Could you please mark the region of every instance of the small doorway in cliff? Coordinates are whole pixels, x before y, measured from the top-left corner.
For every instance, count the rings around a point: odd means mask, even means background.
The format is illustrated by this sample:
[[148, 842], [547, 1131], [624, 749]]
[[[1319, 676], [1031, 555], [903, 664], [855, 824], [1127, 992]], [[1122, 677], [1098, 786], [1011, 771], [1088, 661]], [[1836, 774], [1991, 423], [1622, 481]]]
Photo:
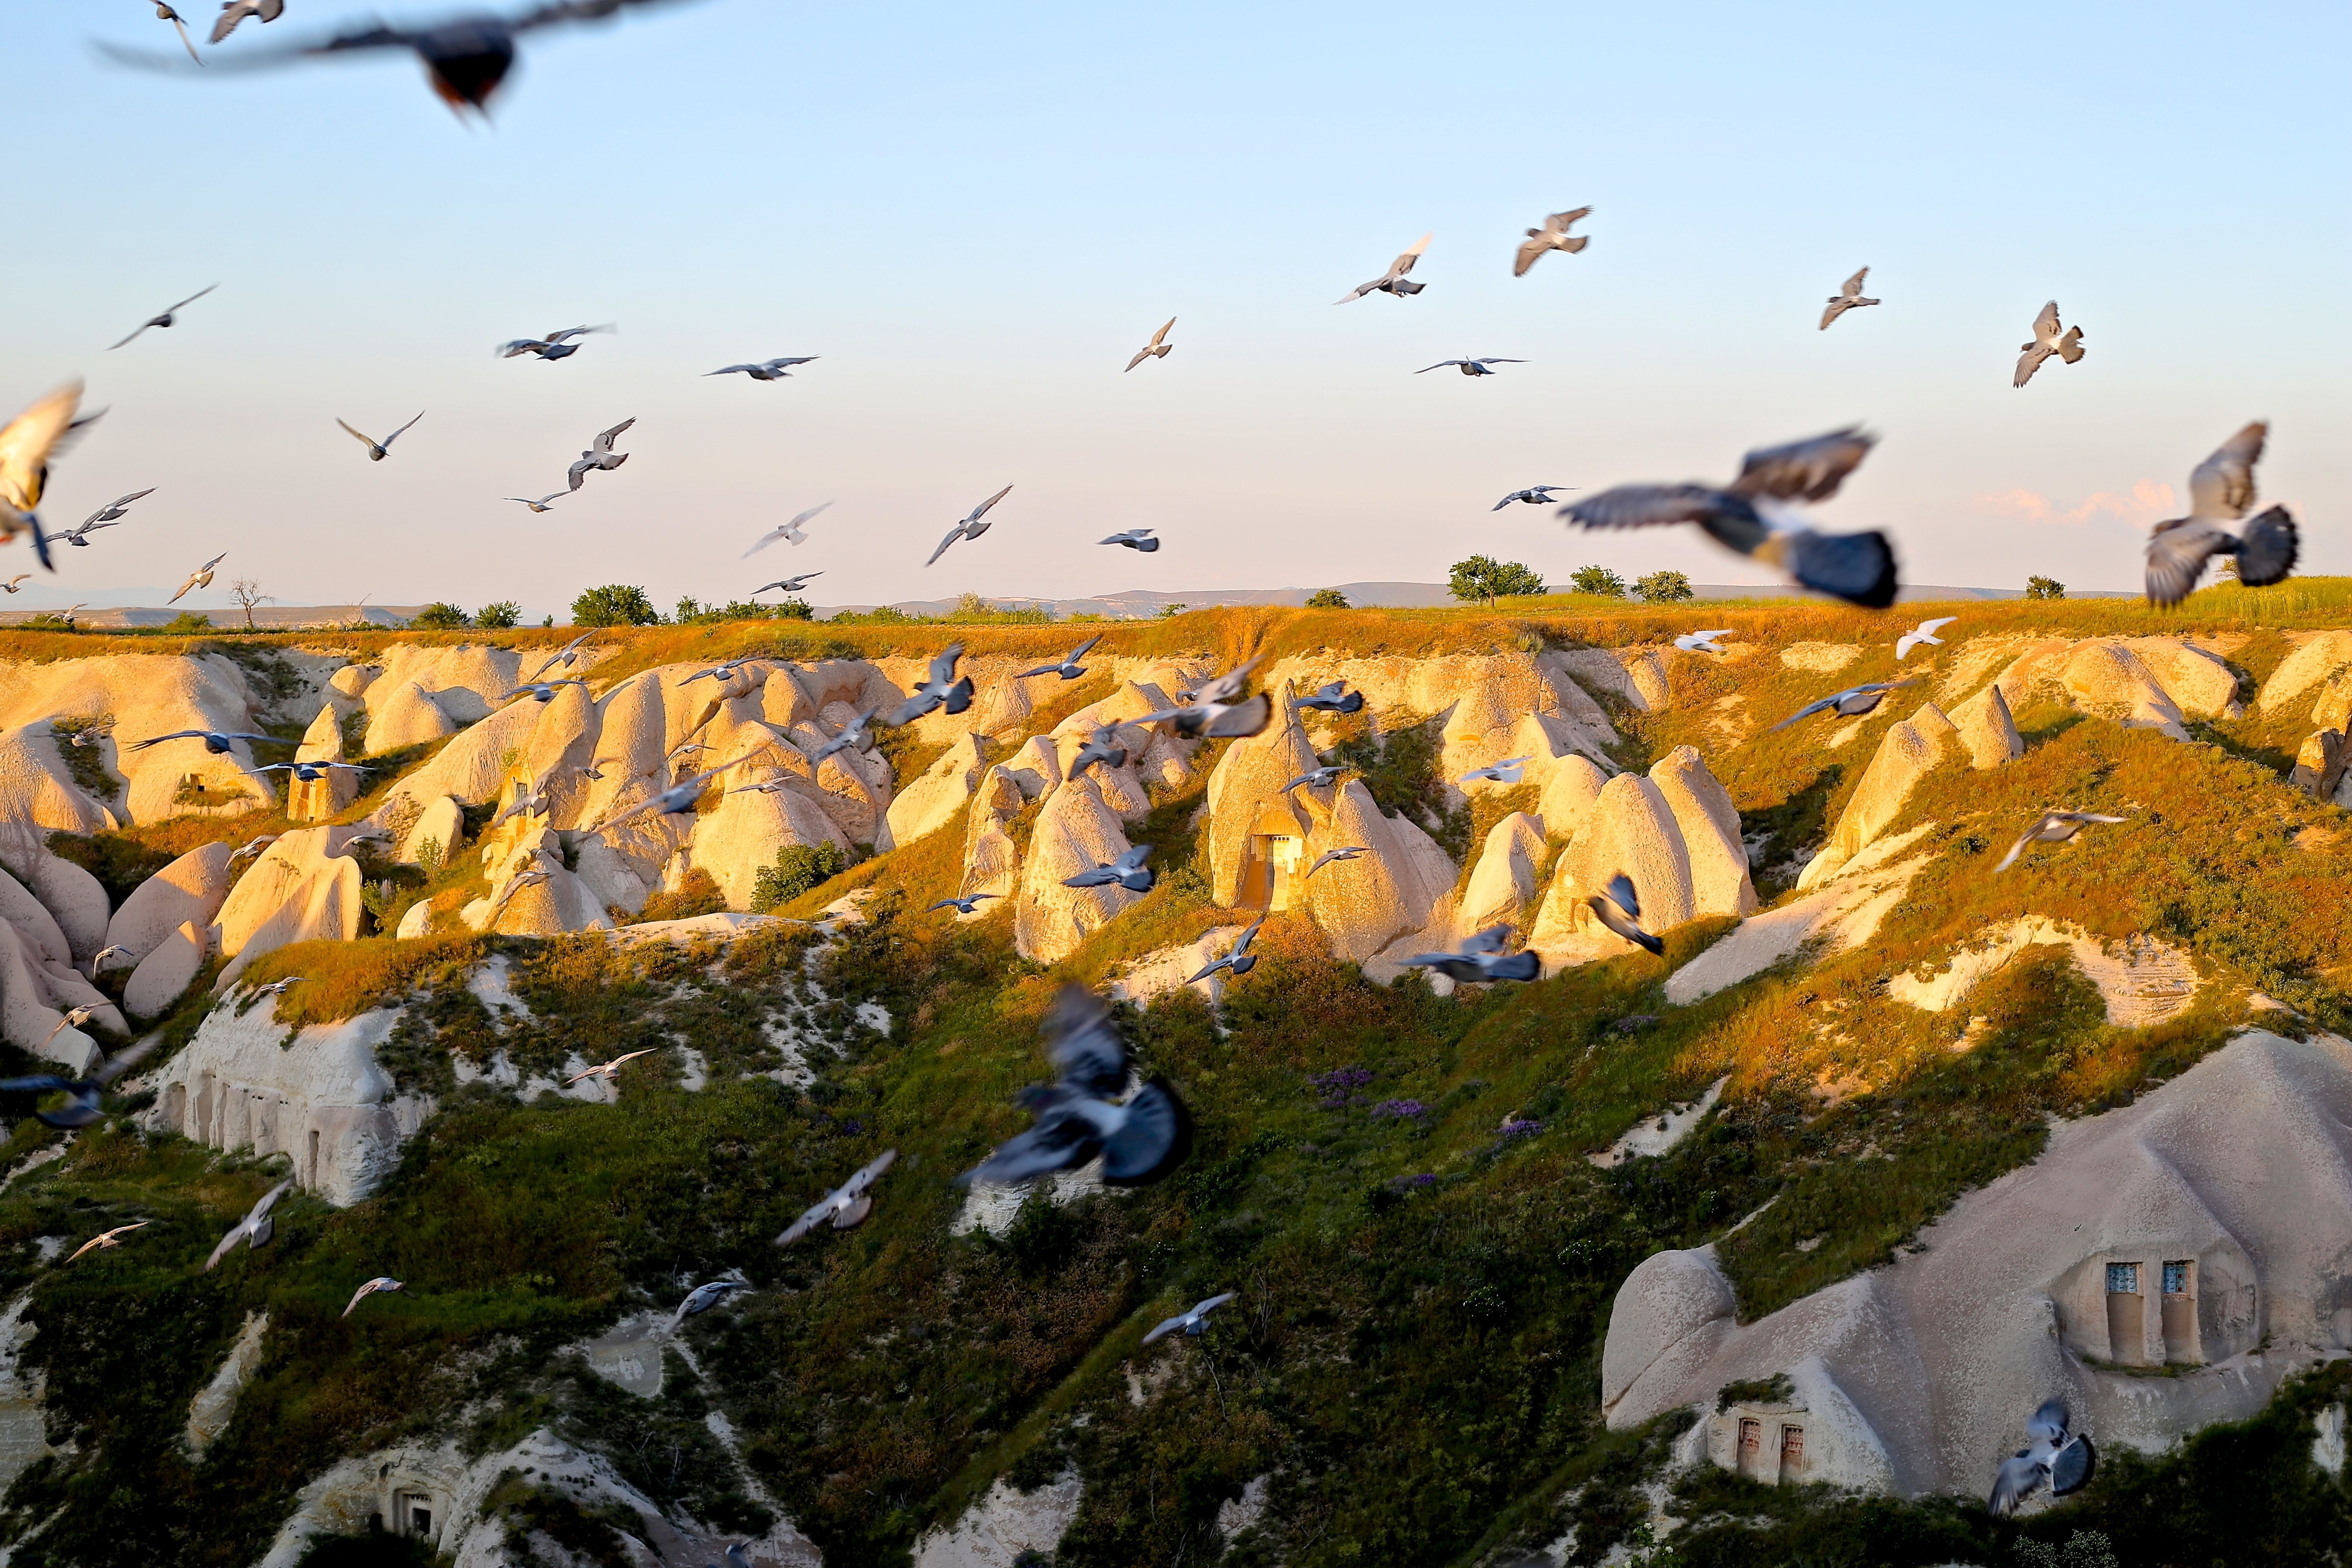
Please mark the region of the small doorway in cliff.
[[1250, 838], [1249, 859], [1244, 874], [1240, 900], [1241, 907], [1276, 912], [1289, 909], [1304, 859], [1305, 839], [1291, 835], [1253, 834]]
[[1786, 1485], [1801, 1483], [1804, 1479], [1805, 1466], [1804, 1434], [1801, 1426], [1786, 1425], [1781, 1427], [1778, 1477], [1779, 1483]]
[[1738, 1421], [1735, 1466], [1738, 1474], [1749, 1479], [1758, 1479], [1760, 1468], [1761, 1422], [1759, 1418], [1743, 1417]]
[[2138, 1365], [2146, 1361], [2145, 1300], [2141, 1291], [2141, 1265], [2137, 1262], [2111, 1262], [2106, 1265], [2106, 1299], [2110, 1360], [2119, 1365]]
[[421, 1538], [428, 1538], [432, 1535], [433, 1519], [429, 1495], [404, 1491], [396, 1494], [394, 1500], [394, 1521], [396, 1533]]

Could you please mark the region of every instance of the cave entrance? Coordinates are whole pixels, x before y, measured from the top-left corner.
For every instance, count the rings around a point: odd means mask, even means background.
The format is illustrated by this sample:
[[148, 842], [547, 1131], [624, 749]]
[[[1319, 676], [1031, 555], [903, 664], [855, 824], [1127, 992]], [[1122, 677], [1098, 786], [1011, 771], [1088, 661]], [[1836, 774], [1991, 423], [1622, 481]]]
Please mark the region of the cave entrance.
[[2110, 1361], [2124, 1365], [2142, 1364], [2146, 1359], [2145, 1302], [2140, 1285], [2141, 1265], [2137, 1262], [2110, 1262], [2106, 1267], [2106, 1303]]
[[1304, 858], [1305, 839], [1295, 836], [1276, 834], [1253, 834], [1239, 900], [1241, 907], [1276, 912], [1289, 909]]

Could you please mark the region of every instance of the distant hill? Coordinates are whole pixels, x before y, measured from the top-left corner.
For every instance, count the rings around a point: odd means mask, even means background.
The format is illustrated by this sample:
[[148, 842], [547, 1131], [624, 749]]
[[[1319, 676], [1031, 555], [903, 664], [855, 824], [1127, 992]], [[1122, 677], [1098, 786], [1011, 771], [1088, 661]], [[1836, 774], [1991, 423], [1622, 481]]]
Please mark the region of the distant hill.
[[[991, 602], [1003, 608], [1043, 608], [1059, 618], [1086, 614], [1116, 619], [1150, 618], [1171, 603], [1192, 608], [1241, 605], [1301, 606], [1316, 589], [1287, 587], [1271, 589], [1132, 590], [1083, 598], [994, 597]], [[1353, 607], [1444, 608], [1457, 604], [1444, 583], [1363, 582], [1336, 584]], [[2021, 589], [1916, 584], [1903, 588], [1897, 596], [1900, 602], [1982, 601], [2022, 598]], [[1693, 593], [1701, 599], [1804, 597], [1799, 589], [1779, 584], [1693, 584]], [[894, 601], [889, 607], [912, 616], [941, 616], [957, 607], [957, 599]], [[871, 603], [818, 606], [814, 613], [820, 620], [843, 613], [866, 613], [879, 606]], [[2074, 598], [2133, 597], [2131, 591], [2069, 592]], [[1564, 585], [1549, 585], [1547, 592], [1559, 594], [1572, 592]]]

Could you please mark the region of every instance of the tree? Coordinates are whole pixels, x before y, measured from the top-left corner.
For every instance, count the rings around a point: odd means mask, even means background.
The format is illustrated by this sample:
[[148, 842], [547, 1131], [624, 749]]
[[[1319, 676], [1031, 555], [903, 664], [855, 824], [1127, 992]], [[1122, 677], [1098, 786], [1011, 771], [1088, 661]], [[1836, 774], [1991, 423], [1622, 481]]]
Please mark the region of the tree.
[[2024, 595], [2028, 600], [2063, 600], [2066, 597], [2065, 584], [2046, 576], [2033, 575], [2029, 577]]
[[1346, 609], [1351, 607], [1345, 595], [1336, 588], [1326, 588], [1316, 592], [1307, 598], [1305, 607], [1321, 609]]
[[1628, 588], [1623, 579], [1612, 570], [1595, 564], [1590, 564], [1578, 569], [1570, 577], [1570, 587], [1575, 593], [1602, 597], [1622, 598], [1627, 595]]
[[1633, 584], [1633, 593], [1647, 604], [1661, 604], [1691, 601], [1696, 595], [1685, 573], [1662, 570], [1641, 576]]
[[247, 631], [255, 630], [252, 611], [258, 605], [276, 602], [273, 596], [262, 593], [257, 581], [239, 577], [231, 584], [230, 592], [233, 601], [243, 610]]
[[1454, 598], [1465, 602], [1483, 601], [1490, 605], [1499, 596], [1540, 595], [1545, 589], [1540, 574], [1524, 563], [1502, 563], [1482, 554], [1454, 563], [1449, 572], [1449, 591]]
[[412, 629], [438, 630], [463, 629], [472, 625], [472, 618], [459, 607], [448, 602], [434, 602], [422, 609], [407, 623]]
[[202, 612], [190, 611], [180, 613], [162, 629], [166, 633], [184, 635], [214, 630], [210, 616]]
[[641, 586], [609, 584], [585, 590], [572, 605], [572, 623], [583, 627], [656, 625], [662, 619]]
[[474, 617], [474, 625], [488, 629], [503, 629], [518, 626], [521, 609], [516, 601], [498, 601], [484, 606]]

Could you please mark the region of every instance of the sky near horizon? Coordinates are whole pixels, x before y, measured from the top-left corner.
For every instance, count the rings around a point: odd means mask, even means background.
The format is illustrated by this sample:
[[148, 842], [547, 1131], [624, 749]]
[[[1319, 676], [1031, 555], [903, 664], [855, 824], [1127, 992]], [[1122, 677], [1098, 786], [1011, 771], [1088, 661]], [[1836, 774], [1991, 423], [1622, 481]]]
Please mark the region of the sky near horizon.
[[[1821, 523], [1889, 531], [1909, 582], [2001, 587], [2040, 572], [2080, 588], [2135, 588], [2147, 524], [2176, 512], [2189, 468], [2251, 417], [2273, 421], [2260, 488], [2302, 521], [2305, 572], [2352, 573], [2347, 119], [2341, 89], [2352, 11], [2339, 5], [1580, 5], [811, 6], [782, 0], [704, 0], [531, 36], [488, 125], [459, 123], [404, 54], [200, 80], [130, 71], [99, 58], [90, 40], [177, 51], [149, 0], [20, 6], [0, 119], [18, 168], [16, 230], [0, 256], [0, 419], [74, 374], [110, 414], [55, 469], [44, 521], [63, 529], [123, 491], [157, 490], [5, 605], [160, 604], [194, 565], [228, 552], [205, 609], [240, 574], [285, 604], [519, 600], [533, 621], [603, 582], [719, 602], [801, 571], [816, 603], [1439, 580], [1473, 551], [1530, 563], [1556, 583], [1586, 562], [1732, 584], [1769, 578], [1684, 529], [1591, 536], [1496, 498], [1520, 486], [1728, 478], [1744, 448], [1863, 421], [1884, 439]], [[221, 57], [373, 18], [432, 19], [451, 8], [291, 0], [278, 24], [246, 23]], [[633, 416], [628, 463], [537, 517], [503, 498], [554, 491], [593, 432]], [[2089, 353], [2011, 389], [2017, 348], [2053, 296]], [[1510, 276], [1516, 244], [1548, 212], [1589, 204], [1591, 247]], [[1331, 304], [1427, 230], [1421, 296]], [[619, 328], [561, 363], [492, 356], [504, 339], [606, 321]], [[989, 534], [922, 563], [956, 518], [1009, 481]], [[1823, 300], [1863, 264], [1881, 305], [1815, 330]], [[805, 544], [740, 557], [768, 527], [828, 500]], [[823, 356], [780, 383], [701, 373], [783, 353]], [[217, 280], [175, 327], [106, 350], [146, 316]], [[377, 465], [333, 421], [380, 435], [422, 409], [426, 416]], [[1464, 354], [1525, 358], [1482, 381], [1418, 367]], [[1126, 359], [1173, 314], [1173, 353], [1123, 374]], [[1094, 542], [1137, 525], [1166, 542], [1148, 558]]]

